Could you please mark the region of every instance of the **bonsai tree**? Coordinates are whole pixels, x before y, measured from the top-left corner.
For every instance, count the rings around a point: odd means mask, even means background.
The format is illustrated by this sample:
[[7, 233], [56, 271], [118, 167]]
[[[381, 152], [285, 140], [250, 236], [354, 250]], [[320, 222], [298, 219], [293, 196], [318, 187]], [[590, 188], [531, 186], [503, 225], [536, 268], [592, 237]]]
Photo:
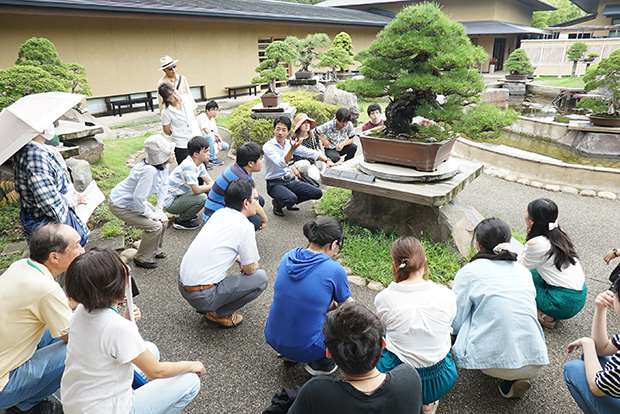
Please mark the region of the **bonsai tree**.
[[319, 63], [319, 67], [329, 67], [332, 71], [332, 75], [333, 79], [337, 79], [337, 72], [339, 68], [341, 72], [342, 71], [347, 70], [354, 62], [351, 58], [348, 52], [344, 49], [338, 46], [334, 47], [332, 43], [332, 47], [323, 54]]
[[409, 135], [416, 130], [410, 122], [421, 107], [438, 108], [437, 94], [447, 95], [448, 105], [460, 106], [463, 100], [476, 97], [485, 87], [482, 77], [474, 67], [488, 56], [481, 47], [472, 45], [461, 24], [451, 20], [443, 14], [436, 3], [425, 2], [404, 8], [389, 25], [384, 28], [368, 48], [358, 54], [356, 58], [362, 62], [360, 70], [364, 80], [348, 80], [338, 85], [347, 90], [366, 97], [376, 97], [389, 96], [390, 101], [386, 109], [385, 135], [396, 137], [401, 134]]
[[573, 62], [571, 73], [571, 77], [574, 77], [576, 72], [577, 63], [583, 59], [584, 54], [587, 50], [587, 45], [582, 42], [575, 42], [567, 51], [567, 58]]
[[607, 58], [590, 67], [583, 79], [585, 83], [584, 89], [589, 92], [598, 88], [600, 92], [607, 91], [609, 95], [608, 107], [607, 114], [614, 117], [619, 117], [620, 101], [620, 50], [616, 50]]
[[297, 57], [295, 63], [300, 67], [300, 71], [305, 72], [309, 72], [312, 65], [315, 59], [319, 59], [322, 54], [315, 52], [315, 48], [326, 48], [329, 44], [329, 37], [324, 33], [315, 33], [313, 34], [308, 34], [304, 39], [300, 39], [294, 36], [289, 36], [284, 40], [295, 49], [297, 53]]
[[587, 56], [584, 60], [584, 61], [586, 64], [586, 73], [593, 62], [595, 59], [599, 57], [599, 54], [595, 53], [591, 53], [587, 55]]
[[276, 81], [288, 79], [288, 74], [286, 69], [281, 63], [291, 64], [293, 60], [297, 57], [295, 51], [290, 44], [283, 41], [273, 41], [265, 50], [265, 58], [254, 71], [260, 74], [252, 79], [252, 83], [268, 83], [268, 89], [266, 94], [277, 95], [275, 88]]
[[0, 109], [7, 107], [24, 96], [36, 93], [40, 93], [54, 91], [67, 91], [66, 84], [39, 67], [26, 65], [19, 65], [0, 70]]
[[529, 58], [524, 50], [520, 48], [518, 48], [510, 54], [504, 65], [504, 69], [508, 70], [514, 75], [528, 75], [533, 73], [534, 69], [531, 64]]
[[350, 36], [347, 32], [341, 32], [335, 36], [331, 47], [339, 47], [346, 50], [350, 57], [354, 55], [352, 51], [353, 49], [352, 40]]

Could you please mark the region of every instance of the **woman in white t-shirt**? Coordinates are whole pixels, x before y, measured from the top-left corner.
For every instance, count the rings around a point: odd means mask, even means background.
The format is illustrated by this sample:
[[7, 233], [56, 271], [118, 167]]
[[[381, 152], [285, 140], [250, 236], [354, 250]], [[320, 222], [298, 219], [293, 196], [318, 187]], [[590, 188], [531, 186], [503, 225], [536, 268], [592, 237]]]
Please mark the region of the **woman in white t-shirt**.
[[164, 101], [165, 107], [161, 114], [161, 119], [163, 130], [175, 144], [175, 155], [179, 165], [188, 155], [187, 144], [190, 139], [196, 136], [202, 136], [196, 117], [196, 112], [197, 105], [191, 95], [180, 95], [171, 83], [164, 82], [158, 88], [158, 92]]
[[456, 315], [456, 298], [454, 293], [446, 287], [425, 279], [428, 269], [424, 248], [415, 237], [405, 237], [397, 240], [392, 247], [393, 269], [395, 281], [375, 297], [375, 307], [378, 316], [386, 326], [386, 346], [383, 350], [377, 369], [382, 372], [386, 372], [403, 363], [411, 364], [419, 373], [423, 386], [423, 395], [424, 413], [434, 413], [439, 399], [451, 390], [457, 378], [456, 368], [450, 353], [451, 341], [452, 323]]
[[587, 290], [585, 283], [585, 276], [575, 248], [569, 237], [558, 225], [558, 207], [551, 199], [541, 198], [529, 203], [525, 220], [527, 227], [526, 243], [523, 251], [519, 256], [519, 262], [531, 271], [536, 289], [536, 302], [538, 310], [538, 318], [541, 325], [550, 328], [556, 327], [556, 320], [573, 318], [585, 305]]
[[[159, 362], [157, 348], [143, 340], [135, 323], [128, 320], [128, 311], [123, 317], [117, 308], [123, 300], [129, 283], [129, 269], [121, 260], [119, 254], [110, 249], [93, 249], [74, 260], [67, 270], [65, 284], [67, 295], [79, 303], [72, 319], [65, 369], [61, 383], [61, 394], [64, 412], [68, 414], [87, 413], [91, 414], [178, 413], [196, 396], [200, 388], [199, 376], [205, 374], [205, 368], [200, 361]], [[134, 365], [147, 377], [154, 379], [133, 391]]]

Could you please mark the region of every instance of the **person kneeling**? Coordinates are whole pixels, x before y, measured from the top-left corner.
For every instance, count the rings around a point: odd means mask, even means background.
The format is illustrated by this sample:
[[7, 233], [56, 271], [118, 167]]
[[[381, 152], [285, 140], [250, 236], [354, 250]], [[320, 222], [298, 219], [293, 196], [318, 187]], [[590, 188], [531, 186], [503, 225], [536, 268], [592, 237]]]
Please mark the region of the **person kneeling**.
[[385, 345], [384, 328], [380, 320], [366, 308], [356, 303], [347, 303], [328, 314], [323, 331], [327, 348], [326, 356], [333, 359], [343, 371], [345, 381], [339, 381], [326, 377], [315, 377], [302, 387], [295, 401], [289, 410], [289, 414], [312, 413], [331, 414], [371, 412], [375, 414], [400, 414], [423, 413], [421, 380], [416, 370], [408, 364], [403, 364], [386, 373], [379, 372], [376, 367], [381, 355], [381, 350]]

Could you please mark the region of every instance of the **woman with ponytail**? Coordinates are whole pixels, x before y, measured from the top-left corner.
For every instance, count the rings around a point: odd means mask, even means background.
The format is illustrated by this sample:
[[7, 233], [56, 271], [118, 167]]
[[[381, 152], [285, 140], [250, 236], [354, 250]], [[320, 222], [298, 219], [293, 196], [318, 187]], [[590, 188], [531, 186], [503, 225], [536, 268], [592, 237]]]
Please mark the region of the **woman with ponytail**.
[[335, 219], [328, 217], [321, 217], [306, 223], [302, 230], [309, 243], [308, 248], [296, 248], [285, 254], [279, 265], [276, 279], [274, 283], [274, 296], [264, 332], [267, 343], [273, 347], [283, 359], [294, 362], [304, 362], [306, 371], [313, 375], [324, 375], [333, 373], [337, 368], [334, 362], [326, 357], [323, 330], [327, 312], [332, 310], [344, 303], [353, 301], [351, 295], [346, 272], [340, 264], [332, 259], [338, 253], [343, 241], [343, 229]]
[[568, 319], [576, 315], [584, 307], [587, 291], [585, 284], [585, 276], [577, 255], [576, 249], [568, 236], [558, 225], [558, 207], [552, 200], [541, 198], [529, 203], [525, 220], [527, 227], [527, 241], [523, 251], [519, 257], [519, 262], [531, 271], [536, 289], [536, 301], [538, 312], [538, 318], [541, 325], [550, 328], [555, 327], [557, 319]]
[[413, 237], [404, 237], [395, 241], [391, 249], [393, 270], [395, 281], [375, 297], [375, 306], [377, 315], [386, 326], [386, 346], [383, 350], [377, 369], [382, 372], [386, 372], [405, 362], [417, 369], [422, 381], [424, 414], [435, 413], [439, 399], [451, 390], [457, 378], [457, 372], [450, 353], [451, 343], [452, 322], [456, 314], [456, 298], [453, 292], [446, 287], [426, 279], [428, 269], [425, 251], [419, 240]]
[[533, 377], [548, 363], [547, 350], [542, 329], [537, 320], [534, 284], [531, 275], [525, 267], [517, 262], [517, 256], [510, 248], [511, 232], [507, 224], [496, 217], [480, 221], [474, 230], [475, 247], [478, 251], [471, 261], [457, 272], [452, 286], [457, 299], [457, 314], [452, 325], [456, 340], [452, 349], [458, 368], [479, 369], [485, 374], [502, 380], [499, 385], [500, 394], [505, 398], [520, 398], [530, 387], [529, 378]]

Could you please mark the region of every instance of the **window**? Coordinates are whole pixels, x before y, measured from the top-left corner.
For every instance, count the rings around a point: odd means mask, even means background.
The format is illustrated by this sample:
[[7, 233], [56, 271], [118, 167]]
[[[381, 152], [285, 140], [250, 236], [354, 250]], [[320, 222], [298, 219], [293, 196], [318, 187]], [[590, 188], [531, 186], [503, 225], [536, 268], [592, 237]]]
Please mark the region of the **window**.
[[[619, 38], [620, 36], [620, 29], [616, 30], [614, 30], [609, 32], [609, 37], [612, 38]], [[612, 18], [611, 21], [611, 25], [616, 25], [620, 24], [620, 18]]]
[[[282, 41], [286, 38], [282, 37], [264, 37], [258, 39], [258, 61], [259, 63], [265, 60], [265, 50], [272, 42], [277, 41]], [[276, 88], [282, 87], [286, 86], [286, 81], [276, 81]], [[288, 64], [284, 63], [280, 64], [287, 69], [289, 76], [291, 75], [291, 70]], [[261, 89], [267, 89], [267, 84], [261, 85]]]

